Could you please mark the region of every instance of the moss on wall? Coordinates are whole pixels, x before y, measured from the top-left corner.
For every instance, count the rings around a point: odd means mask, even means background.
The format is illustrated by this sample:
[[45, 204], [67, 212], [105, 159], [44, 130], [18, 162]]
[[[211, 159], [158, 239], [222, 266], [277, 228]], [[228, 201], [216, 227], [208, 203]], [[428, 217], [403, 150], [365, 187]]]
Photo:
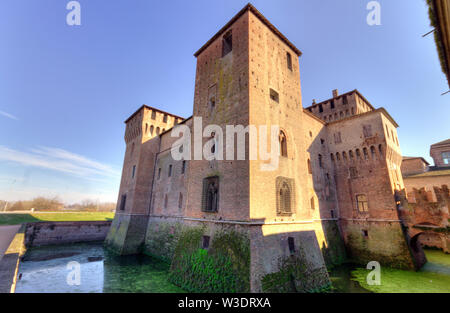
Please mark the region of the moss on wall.
[[324, 234], [327, 242], [321, 244], [321, 249], [323, 257], [328, 269], [332, 268], [334, 266], [342, 264], [346, 261], [346, 255], [344, 243], [341, 236], [336, 221], [331, 221], [329, 222], [323, 222], [323, 228]]
[[169, 280], [175, 284], [190, 292], [249, 292], [250, 288], [249, 282], [250, 272], [250, 246], [248, 237], [234, 231], [225, 231], [217, 233], [213, 236], [211, 245], [208, 250], [201, 248], [201, 243], [202, 237], [205, 231], [205, 227], [193, 227], [184, 229], [179, 238], [172, 262], [169, 276]]
[[143, 250], [143, 253], [148, 255], [159, 259], [165, 262], [170, 264], [176, 249], [179, 238], [182, 233], [183, 229], [182, 225], [179, 223], [171, 223], [158, 222], [154, 223], [150, 223], [145, 242]]
[[265, 275], [262, 279], [262, 292], [279, 293], [289, 293], [300, 292], [305, 293], [320, 292], [324, 292], [331, 289], [331, 285], [325, 268], [310, 269], [301, 256], [297, 256], [291, 255], [291, 256], [279, 259], [279, 271]]
[[[366, 225], [353, 224], [349, 223], [346, 227], [346, 246], [348, 255], [352, 262], [364, 265], [371, 261], [378, 261], [384, 266], [409, 270], [414, 269], [414, 263], [400, 225], [395, 223], [381, 223]], [[368, 237], [363, 236], [362, 229], [368, 230]]]

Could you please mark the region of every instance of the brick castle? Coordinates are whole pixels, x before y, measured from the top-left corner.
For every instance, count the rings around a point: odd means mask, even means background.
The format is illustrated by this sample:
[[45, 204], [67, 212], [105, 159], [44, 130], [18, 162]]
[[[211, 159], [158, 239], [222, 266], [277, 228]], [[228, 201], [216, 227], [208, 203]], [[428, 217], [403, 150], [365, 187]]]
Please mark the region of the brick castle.
[[175, 140], [170, 131], [177, 123], [193, 128], [193, 117], [187, 119], [144, 105], [127, 119], [125, 135], [126, 149], [116, 214], [106, 241], [107, 246], [121, 254], [145, 253], [171, 262], [171, 280], [189, 291], [305, 291], [320, 290], [330, 284], [327, 267], [349, 259], [364, 264], [370, 261], [379, 261], [382, 265], [410, 269], [419, 268], [423, 262], [423, 251], [412, 247], [407, 229], [402, 223], [400, 213], [404, 200], [401, 195], [404, 185], [400, 169], [402, 157], [396, 130], [398, 125], [385, 109], [375, 107], [356, 90], [340, 94], [335, 89], [330, 99], [304, 107], [301, 96], [299, 59], [301, 52], [251, 4], [245, 7], [195, 53], [197, 62], [193, 116], [203, 117], [203, 125], [216, 124], [225, 130], [225, 125], [279, 125], [280, 161], [276, 171], [260, 171], [262, 160], [249, 160], [247, 148], [245, 160], [174, 160], [170, 152]]

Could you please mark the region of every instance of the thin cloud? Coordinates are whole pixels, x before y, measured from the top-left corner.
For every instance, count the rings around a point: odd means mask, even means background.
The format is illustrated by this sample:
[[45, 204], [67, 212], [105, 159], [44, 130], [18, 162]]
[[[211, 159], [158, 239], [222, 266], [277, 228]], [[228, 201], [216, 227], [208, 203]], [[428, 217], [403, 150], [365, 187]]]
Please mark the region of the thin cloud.
[[31, 149], [31, 152], [24, 152], [8, 148], [4, 146], [0, 146], [0, 160], [18, 163], [23, 165], [37, 167], [62, 172], [71, 175], [92, 180], [97, 180], [101, 178], [110, 177], [110, 178], [120, 176], [120, 172], [107, 165], [70, 152], [62, 149], [45, 147], [39, 147], [39, 149]]
[[15, 116], [11, 114], [0, 110], [0, 115], [2, 115], [6, 117], [14, 120], [18, 120], [19, 119]]

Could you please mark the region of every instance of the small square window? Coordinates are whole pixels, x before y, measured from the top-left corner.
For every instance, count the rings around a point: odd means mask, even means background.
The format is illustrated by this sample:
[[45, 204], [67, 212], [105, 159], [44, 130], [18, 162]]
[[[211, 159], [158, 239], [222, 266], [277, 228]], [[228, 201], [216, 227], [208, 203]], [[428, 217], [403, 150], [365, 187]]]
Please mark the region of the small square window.
[[278, 92], [274, 91], [276, 90], [270, 89], [270, 99], [278, 103], [279, 103], [279, 96]]
[[362, 230], [362, 232], [363, 236], [367, 238], [368, 236], [368, 230]]

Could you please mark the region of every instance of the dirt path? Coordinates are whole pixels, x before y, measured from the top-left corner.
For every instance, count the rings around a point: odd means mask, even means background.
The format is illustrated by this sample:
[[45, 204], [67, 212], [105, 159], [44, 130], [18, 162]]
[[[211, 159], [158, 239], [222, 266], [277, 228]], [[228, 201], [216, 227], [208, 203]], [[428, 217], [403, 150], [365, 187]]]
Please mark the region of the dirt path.
[[16, 233], [19, 229], [21, 225], [13, 225], [11, 226], [0, 226], [0, 260], [2, 259], [4, 254], [15, 235]]

